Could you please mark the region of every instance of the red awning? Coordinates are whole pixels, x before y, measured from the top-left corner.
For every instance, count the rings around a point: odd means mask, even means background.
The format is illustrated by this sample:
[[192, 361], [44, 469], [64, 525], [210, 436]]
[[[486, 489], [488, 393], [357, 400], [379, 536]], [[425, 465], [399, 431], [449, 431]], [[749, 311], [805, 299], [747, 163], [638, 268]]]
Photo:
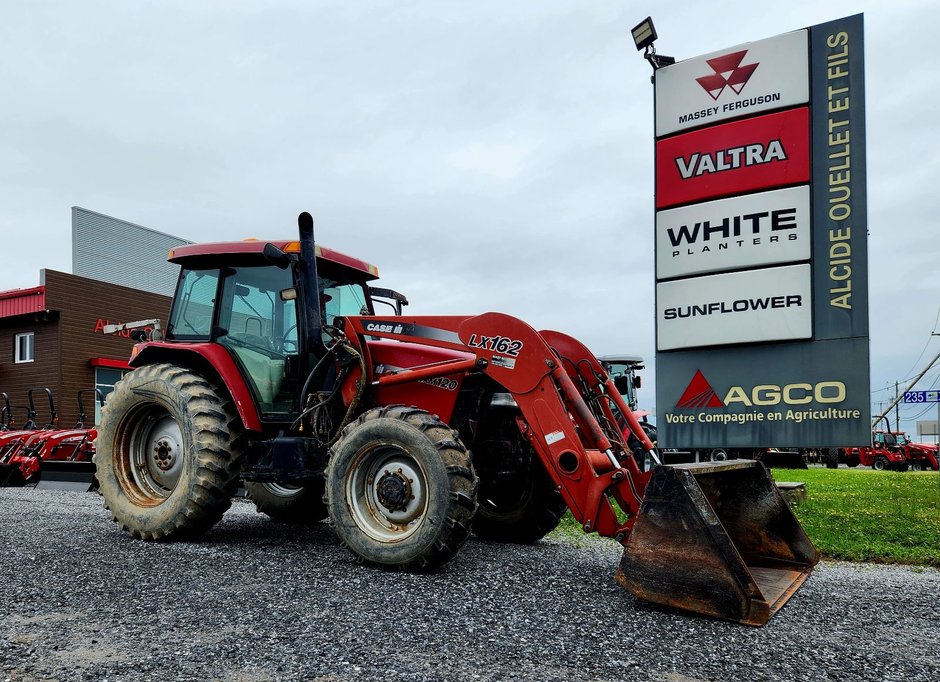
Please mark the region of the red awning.
[[127, 360], [120, 360], [109, 358], [97, 357], [99, 358], [91, 358], [89, 362], [92, 367], [101, 367], [121, 369], [132, 369]]

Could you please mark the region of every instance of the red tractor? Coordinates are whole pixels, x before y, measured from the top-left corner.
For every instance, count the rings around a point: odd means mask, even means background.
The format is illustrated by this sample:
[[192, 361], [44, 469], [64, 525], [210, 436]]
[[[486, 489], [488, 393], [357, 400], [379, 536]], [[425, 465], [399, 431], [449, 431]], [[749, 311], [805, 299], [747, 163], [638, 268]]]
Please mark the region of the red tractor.
[[102, 405], [103, 399], [99, 389], [82, 389], [78, 393], [79, 420], [72, 429], [62, 429], [57, 426], [58, 420], [51, 389], [44, 388], [50, 407], [50, 422], [44, 429], [38, 429], [35, 424], [36, 412], [33, 399], [33, 388], [28, 391], [28, 409], [26, 422], [21, 430], [12, 430], [12, 411], [7, 394], [0, 394], [4, 403], [2, 410], [2, 428], [0, 432], [0, 487], [33, 485], [38, 487], [84, 491], [93, 489], [95, 480], [93, 458], [96, 429], [85, 427], [86, 418], [82, 395], [93, 391]]
[[873, 431], [871, 447], [839, 448], [839, 461], [844, 461], [849, 467], [870, 466], [876, 470], [887, 470], [906, 471], [909, 466], [908, 459], [903, 450], [898, 443], [894, 433], [882, 431]]
[[897, 444], [901, 449], [905, 456], [911, 469], [915, 471], [936, 470], [940, 469], [940, 464], [938, 464], [938, 445], [912, 442], [903, 431], [891, 433], [895, 438]]
[[927, 443], [915, 443], [908, 438], [906, 433], [902, 431], [894, 431], [889, 435], [894, 436], [895, 441], [906, 459], [912, 471], [937, 471], [940, 467], [938, 463], [938, 446]]
[[[133, 371], [117, 384], [103, 409], [95, 459], [101, 492], [114, 520], [132, 536], [147, 540], [191, 539], [219, 521], [241, 481], [259, 510], [278, 520], [309, 523], [329, 518], [340, 541], [363, 563], [415, 571], [432, 570], [451, 559], [471, 534], [494, 541], [534, 542], [553, 529], [567, 507], [585, 531], [616, 539], [626, 547], [616, 579], [642, 599], [753, 625], [763, 624], [802, 584], [818, 560], [817, 553], [760, 462], [744, 461], [640, 468], [628, 441], [657, 462], [653, 446], [599, 361], [578, 340], [557, 331], [537, 331], [518, 319], [497, 312], [468, 316], [403, 316], [401, 294], [371, 286], [378, 270], [363, 261], [314, 245], [312, 217], [300, 214], [300, 241], [222, 243], [176, 247], [168, 259], [182, 267], [165, 334], [153, 332], [132, 350]], [[396, 315], [376, 316], [379, 299], [391, 304]]]

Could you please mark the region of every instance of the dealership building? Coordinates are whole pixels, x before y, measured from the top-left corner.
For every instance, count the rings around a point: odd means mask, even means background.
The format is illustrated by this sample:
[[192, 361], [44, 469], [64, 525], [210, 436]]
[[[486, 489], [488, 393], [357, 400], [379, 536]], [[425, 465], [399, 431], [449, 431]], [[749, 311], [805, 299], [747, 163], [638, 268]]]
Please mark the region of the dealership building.
[[[33, 389], [38, 424], [49, 422], [49, 405], [43, 389], [51, 389], [61, 425], [68, 426], [78, 420], [78, 391], [97, 387], [107, 396], [116, 381], [130, 369], [127, 362], [134, 342], [128, 332], [105, 336], [104, 325], [150, 319], [166, 321], [178, 269], [165, 261], [170, 248], [191, 242], [76, 206], [72, 210], [72, 274], [48, 269], [40, 270], [38, 287], [0, 291], [0, 347], [8, 350], [0, 355], [0, 391], [8, 394], [16, 424], [22, 424], [26, 418], [28, 390]], [[85, 406], [90, 420], [93, 396], [85, 393]]]

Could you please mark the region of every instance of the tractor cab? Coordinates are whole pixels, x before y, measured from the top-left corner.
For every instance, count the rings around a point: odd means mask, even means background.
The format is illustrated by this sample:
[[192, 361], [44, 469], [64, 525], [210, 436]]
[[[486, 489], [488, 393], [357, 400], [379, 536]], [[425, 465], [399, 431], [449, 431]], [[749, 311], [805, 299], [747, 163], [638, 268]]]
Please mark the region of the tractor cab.
[[899, 444], [896, 433], [877, 431], [873, 433], [873, 445], [875, 448], [888, 449], [896, 449], [902, 444]]
[[322, 247], [317, 247], [317, 282], [319, 293], [319, 336], [322, 344], [309, 343], [302, 301], [303, 278], [297, 255], [300, 247], [297, 242], [271, 242], [283, 258], [273, 260], [263, 241], [237, 242], [182, 246], [171, 251], [169, 260], [180, 265], [181, 269], [165, 333], [165, 346], [183, 348], [214, 343], [232, 357], [247, 385], [262, 421], [285, 421], [297, 415], [300, 384], [321, 356], [323, 347], [331, 338], [329, 331], [339, 317], [375, 314], [374, 305], [382, 301], [399, 311], [406, 301], [404, 297], [388, 290], [370, 288], [369, 282], [378, 278], [377, 268], [365, 262]]

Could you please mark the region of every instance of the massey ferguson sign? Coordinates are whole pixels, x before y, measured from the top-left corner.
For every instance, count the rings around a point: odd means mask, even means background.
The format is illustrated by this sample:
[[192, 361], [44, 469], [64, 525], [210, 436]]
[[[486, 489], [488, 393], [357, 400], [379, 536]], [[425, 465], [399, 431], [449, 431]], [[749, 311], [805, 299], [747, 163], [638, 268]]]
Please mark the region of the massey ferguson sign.
[[862, 19], [859, 15], [665, 66], [656, 72], [656, 236], [657, 422], [660, 444], [666, 447], [826, 447], [867, 443], [870, 436], [863, 56]]
[[801, 30], [754, 43], [750, 43], [681, 62], [656, 72], [656, 136], [664, 136], [678, 131], [739, 117], [804, 104], [809, 101], [807, 31]]

